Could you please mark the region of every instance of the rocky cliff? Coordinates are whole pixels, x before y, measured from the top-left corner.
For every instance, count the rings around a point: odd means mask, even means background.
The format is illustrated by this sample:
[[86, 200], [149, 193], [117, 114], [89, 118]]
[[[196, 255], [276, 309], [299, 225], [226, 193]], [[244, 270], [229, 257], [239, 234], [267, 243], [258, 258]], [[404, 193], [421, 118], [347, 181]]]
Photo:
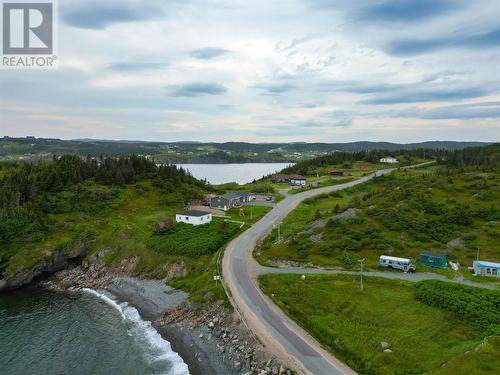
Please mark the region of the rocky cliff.
[[11, 274], [7, 273], [0, 281], [0, 290], [11, 289], [27, 285], [33, 282], [36, 278], [51, 274], [65, 269], [73, 265], [81, 263], [81, 261], [88, 253], [90, 246], [90, 241], [80, 240], [81, 241], [76, 241], [69, 247], [62, 250], [54, 250], [51, 254], [50, 258], [41, 262], [31, 269], [22, 269]]

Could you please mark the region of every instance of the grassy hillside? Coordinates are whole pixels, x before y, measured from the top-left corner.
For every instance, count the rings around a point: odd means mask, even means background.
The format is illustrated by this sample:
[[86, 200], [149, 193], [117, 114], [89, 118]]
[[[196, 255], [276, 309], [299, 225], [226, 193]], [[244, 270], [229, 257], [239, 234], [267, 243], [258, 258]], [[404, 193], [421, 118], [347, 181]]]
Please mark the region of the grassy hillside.
[[[33, 268], [42, 261], [50, 259], [55, 253], [63, 255], [82, 245], [90, 246], [89, 254], [104, 250], [107, 264], [114, 265], [126, 258], [139, 257], [134, 273], [151, 278], [164, 278], [168, 272], [170, 264], [180, 265], [187, 276], [178, 285], [193, 292], [193, 298], [202, 298], [210, 290], [212, 298], [225, 298], [219, 285], [211, 280], [216, 271], [216, 260], [225, 243], [242, 229], [236, 223], [226, 223], [217, 217], [212, 224], [196, 228], [181, 224], [175, 225], [171, 232], [159, 236], [156, 230], [160, 221], [174, 218], [175, 214], [186, 209], [186, 203], [189, 199], [201, 197], [202, 192], [211, 188], [189, 176], [183, 171], [174, 167], [157, 167], [146, 159], [127, 158], [120, 162], [115, 159], [103, 159], [100, 164], [71, 157], [65, 157], [48, 163], [15, 165], [8, 163], [1, 164], [3, 173], [0, 205], [0, 272], [8, 277], [26, 269]], [[254, 207], [252, 220], [248, 216], [240, 218], [237, 211], [228, 213], [233, 218], [250, 224], [267, 212], [268, 208]], [[199, 282], [198, 288], [191, 289], [194, 282]], [[134, 164], [134, 168], [125, 173]]]
[[[470, 266], [476, 257], [478, 248], [482, 259], [500, 261], [500, 211], [496, 202], [500, 199], [500, 169], [495, 166], [485, 168], [479, 167], [456, 168], [444, 164], [431, 167], [413, 170], [400, 170], [389, 176], [378, 178], [371, 182], [345, 191], [336, 192], [305, 201], [286, 218], [281, 228], [284, 238], [283, 243], [275, 243], [277, 233], [272, 233], [257, 250], [258, 259], [265, 262], [275, 259], [283, 259], [301, 262], [311, 262], [324, 266], [336, 266], [346, 268], [358, 267], [357, 259], [366, 258], [368, 268], [377, 269], [379, 255], [387, 254], [418, 259], [421, 250], [430, 250], [447, 253], [449, 260], [458, 261], [463, 267]], [[493, 147], [493, 155], [498, 154]], [[422, 265], [419, 270], [426, 270]]]
[[[498, 336], [490, 336], [483, 344], [483, 338], [488, 334], [484, 328], [467, 319], [461, 314], [424, 303], [416, 296], [416, 289], [420, 284], [371, 277], [365, 278], [365, 289], [361, 292], [359, 286], [359, 278], [352, 276], [334, 276], [312, 275], [303, 280], [297, 275], [266, 275], [260, 278], [260, 284], [266, 294], [287, 314], [310, 333], [329, 350], [361, 374], [445, 374], [449, 375], [466, 374], [493, 374], [500, 366], [500, 342]], [[499, 292], [461, 286], [457, 286], [463, 294], [474, 293], [488, 300], [496, 301], [496, 311], [498, 311]], [[388, 342], [390, 351], [384, 352], [381, 342]], [[456, 294], [450, 293], [449, 300]], [[500, 315], [496, 314], [497, 323]]]

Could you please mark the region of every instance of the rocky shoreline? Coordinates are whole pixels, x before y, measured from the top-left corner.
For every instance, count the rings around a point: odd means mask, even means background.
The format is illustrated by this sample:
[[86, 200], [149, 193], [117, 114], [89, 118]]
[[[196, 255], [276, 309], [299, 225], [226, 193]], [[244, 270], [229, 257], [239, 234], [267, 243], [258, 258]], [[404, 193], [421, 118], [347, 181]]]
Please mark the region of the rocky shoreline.
[[108, 268], [99, 262], [92, 263], [86, 270], [80, 266], [56, 272], [52, 278], [41, 283], [45, 286], [58, 289], [85, 288], [106, 290], [115, 296], [119, 301], [128, 303], [136, 308], [144, 319], [151, 321], [160, 334], [171, 343], [172, 348], [184, 359], [192, 375], [290, 375], [294, 372], [282, 366], [275, 358], [270, 357], [239, 320], [237, 315], [225, 308], [222, 301], [200, 304], [190, 302], [186, 293], [170, 287], [162, 280], [143, 280], [130, 277], [138, 259], [132, 259], [121, 262], [117, 267]]

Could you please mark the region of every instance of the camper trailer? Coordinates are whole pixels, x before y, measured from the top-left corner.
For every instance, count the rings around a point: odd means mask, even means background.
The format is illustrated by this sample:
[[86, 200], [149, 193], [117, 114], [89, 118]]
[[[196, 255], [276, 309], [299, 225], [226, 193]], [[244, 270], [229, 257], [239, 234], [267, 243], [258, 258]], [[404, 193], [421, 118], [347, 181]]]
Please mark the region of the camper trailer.
[[395, 257], [390, 256], [382, 255], [379, 262], [382, 267], [397, 269], [401, 270], [405, 272], [415, 272], [416, 268], [411, 259]]

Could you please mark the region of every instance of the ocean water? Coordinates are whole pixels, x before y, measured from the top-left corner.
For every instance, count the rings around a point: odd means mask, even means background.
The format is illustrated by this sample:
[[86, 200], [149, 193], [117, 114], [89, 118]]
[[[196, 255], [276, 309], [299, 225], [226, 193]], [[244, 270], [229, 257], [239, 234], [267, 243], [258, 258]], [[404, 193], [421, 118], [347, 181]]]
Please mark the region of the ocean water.
[[231, 164], [177, 164], [185, 169], [189, 170], [194, 177], [200, 179], [205, 179], [212, 184], [221, 184], [231, 182], [236, 182], [240, 184], [246, 184], [270, 174], [277, 172], [295, 163], [235, 163]]
[[0, 294], [0, 375], [62, 374], [98, 374], [108, 375], [145, 374], [188, 375], [188, 368], [179, 355], [172, 350], [168, 341], [164, 340], [148, 322], [143, 320], [135, 308], [125, 303], [118, 303], [111, 295], [90, 290], [85, 290], [66, 292], [56, 292], [40, 289], [25, 289], [16, 291]]

